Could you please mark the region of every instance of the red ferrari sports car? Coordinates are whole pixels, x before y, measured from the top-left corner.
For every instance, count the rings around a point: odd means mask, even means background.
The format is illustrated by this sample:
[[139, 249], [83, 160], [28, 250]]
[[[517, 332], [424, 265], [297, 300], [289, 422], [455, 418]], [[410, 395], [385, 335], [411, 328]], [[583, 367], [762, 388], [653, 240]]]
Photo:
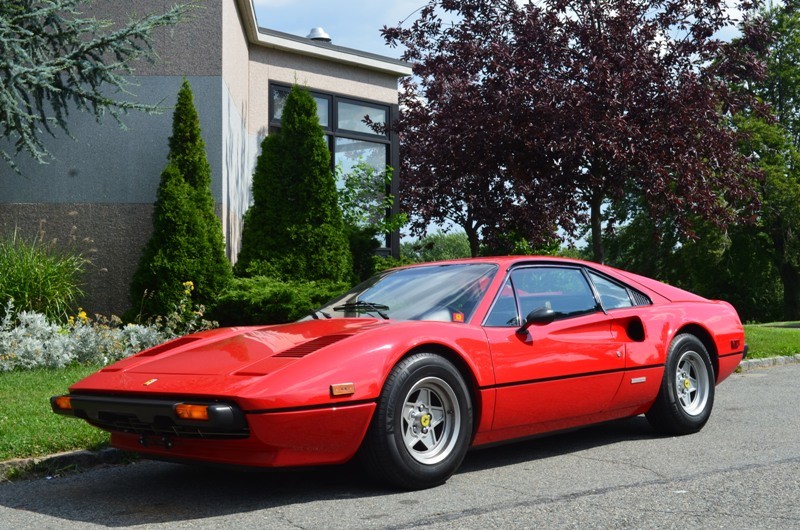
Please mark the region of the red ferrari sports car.
[[673, 435], [697, 432], [709, 420], [717, 384], [732, 373], [746, 354], [743, 327], [732, 305], [713, 301], [644, 277], [593, 263], [546, 257], [500, 257], [431, 263], [389, 270], [365, 282], [300, 321], [284, 325], [224, 328], [181, 337], [110, 365], [73, 385], [68, 394], [50, 399], [55, 413], [79, 418], [111, 433], [112, 446], [162, 459], [262, 467], [298, 466], [343, 463], [358, 455], [369, 472], [397, 486], [416, 490], [443, 483], [456, 471], [469, 448], [645, 413], [655, 431]]

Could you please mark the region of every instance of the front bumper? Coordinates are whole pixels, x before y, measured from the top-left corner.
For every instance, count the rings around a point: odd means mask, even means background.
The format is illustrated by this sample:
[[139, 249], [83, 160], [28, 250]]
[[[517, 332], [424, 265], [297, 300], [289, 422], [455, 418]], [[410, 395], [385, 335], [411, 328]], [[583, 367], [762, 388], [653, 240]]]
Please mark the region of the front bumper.
[[[99, 428], [113, 433], [117, 432], [136, 435], [145, 440], [149, 437], [163, 437], [216, 439], [245, 438], [249, 436], [249, 428], [243, 412], [234, 404], [212, 401], [185, 401], [165, 399], [143, 399], [108, 396], [71, 394], [64, 396], [55, 396], [51, 398], [51, 407], [55, 413], [82, 419]], [[201, 420], [181, 419], [175, 409], [183, 404], [204, 406], [207, 411], [207, 419]], [[70, 406], [66, 408], [59, 404], [59, 398], [68, 398]]]
[[376, 406], [374, 402], [358, 402], [305, 409], [247, 412], [228, 402], [208, 402], [210, 424], [176, 418], [174, 405], [187, 402], [177, 400], [125, 398], [71, 394], [72, 412], [61, 410], [54, 402], [59, 396], [50, 399], [55, 413], [83, 419], [91, 424], [111, 432], [111, 446], [161, 459], [185, 462], [203, 462], [236, 466], [271, 467], [287, 467], [342, 463], [351, 459], [360, 446]]

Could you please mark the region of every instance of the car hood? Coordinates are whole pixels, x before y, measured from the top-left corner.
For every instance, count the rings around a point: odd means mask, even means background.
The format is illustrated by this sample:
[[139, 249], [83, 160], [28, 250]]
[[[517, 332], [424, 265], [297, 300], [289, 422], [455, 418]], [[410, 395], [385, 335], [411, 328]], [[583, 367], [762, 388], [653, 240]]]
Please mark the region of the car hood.
[[265, 371], [258, 368], [268, 359], [298, 359], [363, 331], [381, 325], [381, 321], [367, 320], [332, 319], [321, 321], [310, 321], [277, 326], [223, 329], [210, 336], [190, 335], [138, 354], [134, 358], [138, 361], [126, 370], [131, 373], [199, 375], [260, 373]]

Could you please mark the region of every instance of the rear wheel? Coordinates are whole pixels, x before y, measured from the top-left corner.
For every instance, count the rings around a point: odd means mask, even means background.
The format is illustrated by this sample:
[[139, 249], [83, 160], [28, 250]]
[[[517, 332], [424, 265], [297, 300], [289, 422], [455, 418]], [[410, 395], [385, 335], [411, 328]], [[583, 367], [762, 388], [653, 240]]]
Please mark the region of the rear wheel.
[[713, 405], [715, 389], [715, 378], [709, 355], [703, 343], [692, 334], [681, 334], [675, 338], [670, 346], [661, 387], [657, 398], [650, 410], [645, 415], [653, 428], [661, 433], [676, 435], [698, 432], [709, 419]]
[[392, 371], [383, 389], [360, 455], [367, 470], [378, 479], [406, 489], [423, 489], [444, 483], [456, 470], [463, 460], [470, 443], [473, 421], [470, 394], [460, 373], [449, 361], [437, 355], [420, 353], [402, 360]]

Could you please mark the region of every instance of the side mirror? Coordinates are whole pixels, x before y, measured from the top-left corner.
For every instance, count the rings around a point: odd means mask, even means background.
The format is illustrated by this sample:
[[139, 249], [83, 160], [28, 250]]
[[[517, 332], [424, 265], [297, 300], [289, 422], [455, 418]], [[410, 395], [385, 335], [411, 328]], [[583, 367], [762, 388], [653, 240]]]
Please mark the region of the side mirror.
[[526, 333], [528, 328], [532, 325], [536, 324], [545, 325], [554, 321], [556, 316], [555, 311], [548, 305], [537, 308], [533, 310], [527, 315], [523, 324], [517, 331], [518, 334]]

